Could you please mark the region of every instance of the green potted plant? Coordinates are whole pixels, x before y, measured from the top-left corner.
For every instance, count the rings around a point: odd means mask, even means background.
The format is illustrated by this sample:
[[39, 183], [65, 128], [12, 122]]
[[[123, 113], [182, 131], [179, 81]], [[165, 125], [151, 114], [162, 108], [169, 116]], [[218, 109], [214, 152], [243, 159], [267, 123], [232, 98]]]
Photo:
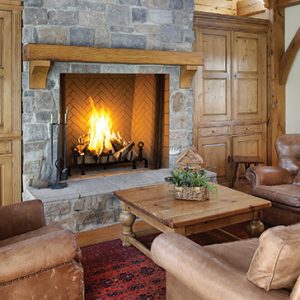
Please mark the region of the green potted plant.
[[205, 201], [209, 199], [210, 192], [216, 192], [216, 187], [210, 183], [208, 178], [204, 169], [196, 171], [192, 170], [191, 171], [188, 167], [183, 169], [175, 168], [172, 172], [172, 176], [165, 178], [166, 181], [174, 186], [175, 194], [176, 199], [192, 200]]

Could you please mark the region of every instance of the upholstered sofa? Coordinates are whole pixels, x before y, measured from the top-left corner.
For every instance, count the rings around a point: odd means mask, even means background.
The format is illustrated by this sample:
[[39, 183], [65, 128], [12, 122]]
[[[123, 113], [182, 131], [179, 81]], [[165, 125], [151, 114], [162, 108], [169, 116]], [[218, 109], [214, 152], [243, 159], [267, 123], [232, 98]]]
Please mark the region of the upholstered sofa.
[[42, 202], [38, 200], [33, 200], [0, 208], [0, 299], [6, 300], [29, 299], [35, 300], [46, 299], [58, 299], [75, 300], [84, 298], [83, 269], [80, 262], [80, 249], [78, 248], [74, 234], [57, 225], [46, 225], [44, 215], [44, 211]]
[[[166, 270], [166, 286], [167, 300], [264, 300], [286, 300], [290, 299], [290, 292], [285, 289], [267, 291], [255, 285], [247, 279], [247, 273], [253, 256], [259, 244], [258, 239], [252, 239], [233, 242], [222, 244], [217, 244], [203, 247], [180, 235], [172, 233], [165, 233], [158, 236], [152, 243], [151, 252], [154, 262]], [[299, 293], [297, 283], [294, 289]], [[293, 295], [292, 299], [300, 299]]]
[[278, 167], [266, 166], [261, 166], [251, 167], [247, 170], [246, 175], [252, 186], [252, 194], [256, 196], [270, 200], [272, 203], [272, 207], [264, 211], [264, 216], [263, 218], [266, 223], [277, 225], [281, 224], [286, 225], [292, 224], [300, 222], [300, 134], [287, 134], [278, 138], [275, 145], [278, 156]]

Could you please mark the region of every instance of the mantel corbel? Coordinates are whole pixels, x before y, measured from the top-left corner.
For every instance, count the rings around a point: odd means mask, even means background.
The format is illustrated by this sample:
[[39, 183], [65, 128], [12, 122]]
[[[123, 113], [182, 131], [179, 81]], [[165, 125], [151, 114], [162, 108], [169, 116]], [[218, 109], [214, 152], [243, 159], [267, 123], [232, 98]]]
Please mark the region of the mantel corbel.
[[192, 87], [192, 83], [193, 77], [197, 70], [199, 65], [203, 65], [203, 60], [201, 52], [160, 51], [154, 50], [126, 49], [99, 48], [76, 46], [56, 45], [34, 44], [26, 44], [23, 49], [23, 57], [25, 61], [29, 61], [30, 67], [30, 88], [46, 88], [47, 77], [51, 62], [59, 61], [64, 62], [76, 62], [129, 64], [170, 65], [176, 65], [180, 66], [180, 88], [188, 88]]
[[298, 51], [300, 47], [300, 28], [299, 28], [290, 44], [285, 53], [282, 57], [280, 63], [280, 71], [281, 69], [280, 76], [280, 84], [285, 85], [287, 81], [291, 68], [296, 57]]
[[29, 83], [30, 89], [45, 89], [47, 85], [47, 79], [51, 64], [51, 61], [47, 60], [32, 60], [34, 61], [29, 61]]

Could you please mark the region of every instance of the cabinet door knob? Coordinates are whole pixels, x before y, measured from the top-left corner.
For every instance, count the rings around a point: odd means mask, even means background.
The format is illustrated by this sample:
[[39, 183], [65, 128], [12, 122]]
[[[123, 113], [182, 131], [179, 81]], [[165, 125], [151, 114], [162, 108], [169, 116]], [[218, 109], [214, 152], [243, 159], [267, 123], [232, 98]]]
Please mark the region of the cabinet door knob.
[[227, 159], [228, 163], [232, 162], [231, 161], [231, 156], [229, 155]]
[[216, 133], [216, 130], [213, 130], [210, 132], [215, 133]]

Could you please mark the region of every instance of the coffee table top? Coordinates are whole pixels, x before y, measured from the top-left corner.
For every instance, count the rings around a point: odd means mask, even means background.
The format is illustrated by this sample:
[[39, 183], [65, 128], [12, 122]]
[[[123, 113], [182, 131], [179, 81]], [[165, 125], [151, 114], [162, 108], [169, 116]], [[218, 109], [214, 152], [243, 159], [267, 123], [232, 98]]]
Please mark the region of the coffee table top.
[[171, 186], [166, 183], [129, 189], [114, 192], [115, 196], [126, 204], [147, 215], [172, 228], [189, 225], [219, 219], [249, 212], [261, 210], [265, 208], [271, 207], [271, 202], [260, 198], [237, 191], [220, 185], [216, 184], [218, 190], [216, 195], [211, 195], [210, 200], [202, 202], [198, 201], [179, 200], [175, 199]]

